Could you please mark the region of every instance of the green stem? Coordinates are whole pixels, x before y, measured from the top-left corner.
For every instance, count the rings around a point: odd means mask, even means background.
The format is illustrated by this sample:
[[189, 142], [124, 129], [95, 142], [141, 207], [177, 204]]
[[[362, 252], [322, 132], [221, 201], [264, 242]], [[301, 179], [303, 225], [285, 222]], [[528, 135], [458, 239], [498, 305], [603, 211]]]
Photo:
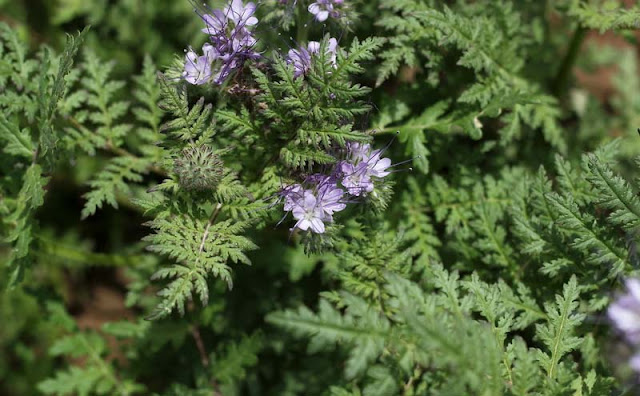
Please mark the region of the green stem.
[[303, 23], [303, 19], [307, 16], [306, 9], [304, 6], [304, 2], [299, 2], [298, 6], [296, 10], [296, 26], [297, 30], [296, 35], [296, 45], [301, 46], [307, 40], [308, 30], [309, 30], [305, 23]]
[[203, 235], [199, 249], [199, 253], [201, 254], [203, 252], [205, 244], [211, 227], [215, 222], [221, 210], [223, 204], [222, 203], [218, 203], [214, 209], [212, 213]]
[[587, 32], [587, 29], [582, 26], [578, 26], [575, 31], [572, 38], [567, 52], [561, 65], [557, 75], [553, 83], [552, 92], [557, 97], [564, 95], [572, 69], [576, 61], [578, 54]]

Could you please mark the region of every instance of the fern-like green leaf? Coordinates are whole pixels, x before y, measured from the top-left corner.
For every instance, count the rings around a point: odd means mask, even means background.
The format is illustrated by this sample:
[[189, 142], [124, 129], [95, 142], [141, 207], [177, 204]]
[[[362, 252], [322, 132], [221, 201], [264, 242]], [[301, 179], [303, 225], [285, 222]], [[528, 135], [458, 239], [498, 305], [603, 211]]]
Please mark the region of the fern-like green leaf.
[[549, 318], [547, 324], [535, 326], [537, 335], [547, 348], [546, 352], [538, 351], [538, 359], [546, 372], [548, 377], [552, 381], [556, 379], [561, 361], [564, 356], [578, 347], [581, 343], [582, 339], [574, 334], [576, 327], [580, 325], [586, 316], [576, 312], [578, 305], [578, 300], [580, 292], [575, 276], [564, 286], [562, 295], [557, 295], [555, 304], [550, 303], [545, 305], [545, 309]]

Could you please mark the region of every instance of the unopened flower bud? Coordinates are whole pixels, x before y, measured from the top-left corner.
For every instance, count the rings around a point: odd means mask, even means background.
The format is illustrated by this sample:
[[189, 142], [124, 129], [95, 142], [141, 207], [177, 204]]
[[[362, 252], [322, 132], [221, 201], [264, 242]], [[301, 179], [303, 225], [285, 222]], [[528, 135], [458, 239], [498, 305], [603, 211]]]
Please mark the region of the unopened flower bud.
[[213, 190], [218, 184], [223, 176], [223, 162], [219, 155], [215, 153], [211, 147], [204, 145], [203, 146], [191, 147], [184, 150], [179, 158], [176, 158], [174, 162], [174, 170], [179, 178], [179, 183], [182, 188], [188, 191], [202, 191]]

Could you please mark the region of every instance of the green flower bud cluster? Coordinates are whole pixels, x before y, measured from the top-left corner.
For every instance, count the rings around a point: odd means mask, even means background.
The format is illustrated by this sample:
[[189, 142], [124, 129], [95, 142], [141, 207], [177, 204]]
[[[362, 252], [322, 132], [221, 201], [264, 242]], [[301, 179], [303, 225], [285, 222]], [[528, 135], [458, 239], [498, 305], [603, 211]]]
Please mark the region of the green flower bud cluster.
[[219, 155], [208, 145], [203, 145], [199, 146], [193, 146], [183, 150], [180, 157], [176, 158], [174, 162], [174, 170], [178, 177], [180, 186], [187, 191], [209, 191], [215, 189], [223, 176], [223, 162]]

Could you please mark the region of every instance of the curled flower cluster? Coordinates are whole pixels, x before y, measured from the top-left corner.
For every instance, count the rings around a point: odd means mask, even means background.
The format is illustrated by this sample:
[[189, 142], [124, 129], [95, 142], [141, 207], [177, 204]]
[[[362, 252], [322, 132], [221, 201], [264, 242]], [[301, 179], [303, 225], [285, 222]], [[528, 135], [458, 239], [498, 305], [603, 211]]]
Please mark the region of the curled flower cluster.
[[[629, 343], [636, 348], [640, 347], [640, 280], [636, 279], [628, 279], [625, 283], [627, 293], [622, 295], [613, 303], [608, 308], [608, 316], [615, 326]], [[631, 368], [638, 373], [640, 373], [640, 353], [636, 353], [629, 361]]]
[[[316, 41], [310, 41], [307, 47], [302, 46], [297, 49], [291, 49], [288, 53], [288, 62], [294, 66], [294, 77], [297, 78], [301, 76], [306, 75], [311, 68], [312, 56], [319, 53], [320, 49], [320, 43]], [[325, 52], [330, 56], [330, 60], [333, 66], [336, 67], [338, 44], [336, 38], [330, 38]]]
[[205, 145], [192, 146], [183, 150], [180, 156], [175, 159], [174, 164], [174, 171], [178, 176], [180, 186], [188, 191], [205, 191], [214, 189], [218, 184], [222, 178], [224, 173], [224, 165], [222, 160], [212, 147]]
[[187, 82], [197, 85], [204, 84], [212, 80], [217, 84], [224, 82], [233, 70], [241, 67], [246, 59], [253, 59], [258, 57], [258, 53], [254, 51], [256, 41], [250, 29], [258, 23], [258, 19], [253, 16], [257, 7], [251, 1], [245, 5], [242, 0], [233, 0], [222, 10], [213, 10], [210, 14], [200, 15], [207, 26], [201, 31], [208, 34], [211, 42], [204, 45], [203, 50], [204, 55], [200, 56], [191, 49], [187, 52], [185, 59], [185, 67], [183, 76]]
[[330, 17], [337, 18], [341, 15], [336, 8], [343, 4], [344, 0], [317, 0], [317, 1], [309, 5], [308, 10], [314, 16], [317, 21], [322, 22], [326, 21]]
[[285, 187], [280, 194], [284, 201], [284, 212], [291, 212], [296, 222], [293, 229], [298, 228], [305, 231], [309, 229], [315, 233], [325, 233], [325, 223], [333, 222], [333, 214], [345, 210], [349, 196], [360, 197], [373, 191], [375, 179], [381, 179], [391, 173], [387, 170], [391, 165], [391, 160], [387, 158], [381, 158], [382, 150], [371, 150], [370, 144], [350, 143], [347, 146], [347, 155], [345, 160], [338, 162], [329, 175], [315, 174], [311, 176], [302, 184], [296, 184]]

